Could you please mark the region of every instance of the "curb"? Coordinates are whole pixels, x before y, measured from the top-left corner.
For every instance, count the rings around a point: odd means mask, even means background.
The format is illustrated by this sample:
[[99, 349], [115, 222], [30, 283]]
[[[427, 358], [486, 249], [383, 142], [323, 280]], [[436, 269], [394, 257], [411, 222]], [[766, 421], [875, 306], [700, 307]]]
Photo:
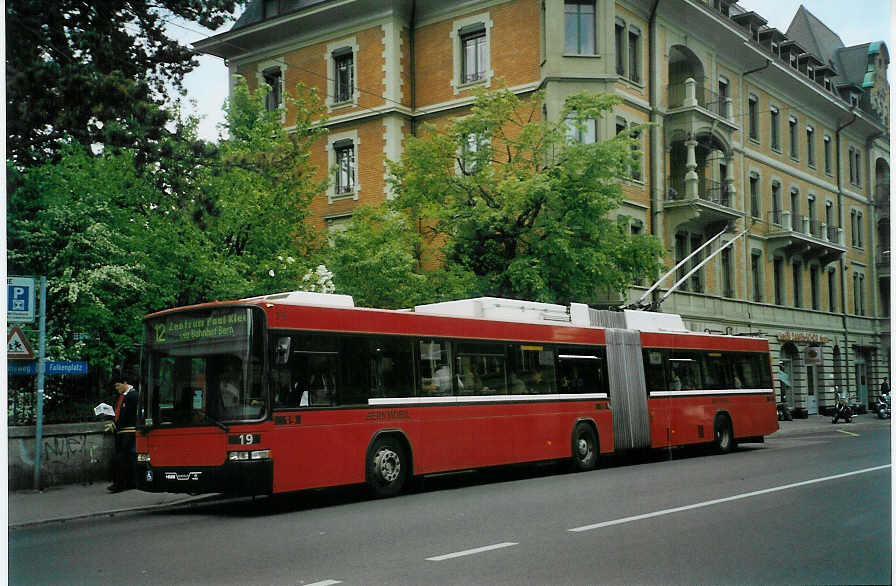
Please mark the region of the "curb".
[[7, 526], [9, 531], [32, 528], [48, 525], [81, 521], [94, 518], [122, 516], [146, 511], [168, 509], [172, 510], [185, 509], [207, 503], [227, 503], [238, 499], [217, 498], [219, 495], [199, 495], [195, 496], [188, 496], [167, 502], [143, 505], [79, 514], [74, 514], [31, 521], [24, 521], [16, 523], [11, 523]]

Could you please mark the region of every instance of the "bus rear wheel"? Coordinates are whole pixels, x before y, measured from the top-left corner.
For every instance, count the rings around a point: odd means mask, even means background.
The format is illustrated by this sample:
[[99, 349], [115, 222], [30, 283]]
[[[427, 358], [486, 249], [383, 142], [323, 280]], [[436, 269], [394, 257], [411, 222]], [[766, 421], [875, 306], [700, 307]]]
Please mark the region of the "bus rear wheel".
[[714, 442], [717, 453], [725, 454], [731, 452], [736, 446], [730, 419], [726, 416], [722, 415], [716, 418], [714, 429]]
[[393, 496], [401, 492], [408, 476], [409, 464], [404, 448], [400, 442], [394, 438], [388, 436], [377, 439], [369, 453], [366, 466], [366, 475], [368, 484], [375, 497], [382, 498]]
[[587, 423], [581, 422], [576, 424], [573, 433], [572, 449], [573, 455], [572, 461], [575, 471], [585, 471], [592, 470], [596, 467], [598, 454], [597, 437], [593, 428]]

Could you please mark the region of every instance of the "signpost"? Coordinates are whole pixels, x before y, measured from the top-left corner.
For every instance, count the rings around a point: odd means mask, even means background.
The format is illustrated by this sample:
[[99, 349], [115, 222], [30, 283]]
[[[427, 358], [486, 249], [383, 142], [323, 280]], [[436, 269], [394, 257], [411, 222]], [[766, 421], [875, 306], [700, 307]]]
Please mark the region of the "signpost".
[[35, 319], [35, 277], [25, 277], [7, 276], [8, 288], [8, 313], [7, 320], [11, 323], [33, 323]]

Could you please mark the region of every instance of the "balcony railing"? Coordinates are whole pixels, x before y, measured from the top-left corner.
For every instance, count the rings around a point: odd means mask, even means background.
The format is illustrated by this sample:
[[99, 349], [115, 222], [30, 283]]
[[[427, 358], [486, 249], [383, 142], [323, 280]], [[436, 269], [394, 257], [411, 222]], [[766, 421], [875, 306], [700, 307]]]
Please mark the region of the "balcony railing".
[[794, 216], [790, 210], [778, 210], [769, 213], [769, 221], [771, 225], [779, 227], [785, 231], [798, 233], [813, 237], [819, 240], [830, 242], [836, 245], [842, 245], [842, 229], [838, 227], [829, 225], [816, 219], [806, 216], [798, 215]]
[[[731, 207], [731, 195], [726, 184], [702, 176], [698, 176], [698, 195], [699, 199], [721, 205], [727, 207]], [[686, 185], [684, 176], [673, 176], [668, 179], [667, 192], [667, 201], [681, 201], [686, 199]]]
[[668, 108], [675, 108], [683, 107], [696, 101], [697, 105], [723, 118], [729, 119], [731, 116], [729, 110], [731, 102], [730, 98], [724, 97], [702, 85], [699, 81], [693, 80], [694, 93], [693, 97], [689, 96], [689, 80], [678, 84], [668, 86]]

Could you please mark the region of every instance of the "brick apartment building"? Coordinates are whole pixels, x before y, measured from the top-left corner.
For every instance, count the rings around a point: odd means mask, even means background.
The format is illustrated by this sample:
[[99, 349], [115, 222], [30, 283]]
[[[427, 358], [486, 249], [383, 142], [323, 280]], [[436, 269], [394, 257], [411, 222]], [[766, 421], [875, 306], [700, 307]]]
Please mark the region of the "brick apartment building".
[[[764, 336], [792, 389], [786, 400], [811, 414], [834, 404], [834, 388], [846, 389], [856, 401], [869, 405], [890, 368], [889, 121], [888, 50], [882, 41], [846, 47], [834, 31], [801, 6], [786, 32], [769, 26], [763, 16], [727, 0], [253, 0], [230, 31], [200, 41], [195, 48], [226, 59], [231, 74], [242, 74], [252, 86], [265, 81], [273, 88], [268, 107], [281, 108], [283, 91], [301, 81], [326, 95], [329, 133], [314, 150], [314, 162], [322, 172], [337, 168], [326, 192], [313, 202], [314, 221], [331, 228], [350, 218], [354, 206], [388, 199], [385, 160], [400, 157], [403, 138], [416, 132], [417, 125], [463, 115], [472, 101], [471, 89], [496, 87], [499, 79], [520, 96], [544, 88], [547, 118], [558, 117], [567, 96], [583, 90], [612, 93], [622, 98], [613, 115], [597, 121], [582, 140], [602, 140], [635, 123], [656, 123], [642, 138], [643, 164], [621, 181], [625, 200], [621, 212], [633, 219], [631, 230], [655, 233], [664, 243], [669, 268], [727, 228], [727, 232], [701, 254], [709, 254], [747, 228], [751, 229], [687, 280], [663, 304], [661, 310], [681, 314], [691, 330]], [[621, 303], [636, 300], [646, 289], [633, 286]], [[288, 128], [296, 114], [287, 110], [283, 119]]]

